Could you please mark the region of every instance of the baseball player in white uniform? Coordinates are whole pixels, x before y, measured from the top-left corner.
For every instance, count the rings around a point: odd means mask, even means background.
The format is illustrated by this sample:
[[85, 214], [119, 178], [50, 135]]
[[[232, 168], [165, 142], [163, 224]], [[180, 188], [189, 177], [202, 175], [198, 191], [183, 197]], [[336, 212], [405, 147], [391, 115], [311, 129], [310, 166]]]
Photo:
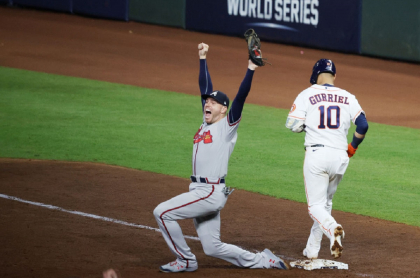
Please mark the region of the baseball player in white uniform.
[[[306, 131], [305, 142], [304, 179], [309, 215], [314, 221], [306, 247], [303, 251], [303, 255], [310, 259], [317, 259], [324, 233], [330, 240], [331, 255], [337, 258], [341, 256], [343, 250], [343, 246], [341, 241], [345, 234], [342, 225], [338, 224], [331, 214], [333, 197], [349, 163], [349, 158], [354, 155], [359, 145], [363, 140], [368, 129], [368, 125], [365, 115], [355, 96], [344, 90], [334, 86], [334, 81], [336, 77], [336, 69], [334, 63], [327, 59], [321, 59], [314, 65], [310, 81], [313, 85], [300, 93], [294, 102], [286, 122], [286, 127], [295, 132]], [[347, 144], [347, 134], [352, 121], [357, 127], [351, 143]]]
[[169, 200], [158, 205], [153, 212], [164, 238], [173, 254], [176, 256], [176, 260], [160, 267], [161, 272], [172, 272], [195, 271], [198, 267], [196, 256], [192, 253], [185, 240], [180, 227], [177, 221], [183, 219], [194, 219], [195, 228], [202, 244], [205, 254], [225, 260], [239, 267], [254, 268], [267, 268], [288, 269], [286, 263], [267, 249], [258, 253], [253, 253], [232, 245], [221, 242], [220, 237], [220, 210], [224, 207], [228, 197], [232, 190], [226, 186], [225, 181], [227, 174], [229, 158], [234, 148], [237, 138], [237, 132], [245, 100], [250, 90], [254, 71], [258, 67], [250, 61], [245, 77], [233, 102], [230, 110], [228, 113], [229, 99], [222, 91], [214, 91], [208, 70], [206, 58], [209, 46], [201, 42], [198, 46], [200, 61], [199, 86], [201, 93], [201, 100], [203, 115], [203, 122], [195, 135], [193, 140], [192, 169], [191, 183], [189, 187], [189, 192], [181, 194]]

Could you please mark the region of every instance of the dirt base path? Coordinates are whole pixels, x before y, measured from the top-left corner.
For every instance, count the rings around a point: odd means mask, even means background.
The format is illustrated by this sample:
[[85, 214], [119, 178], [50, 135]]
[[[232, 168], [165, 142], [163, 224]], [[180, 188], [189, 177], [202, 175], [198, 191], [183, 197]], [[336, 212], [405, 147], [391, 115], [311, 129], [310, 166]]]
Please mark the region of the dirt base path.
[[[101, 270], [111, 267], [117, 268], [123, 277], [157, 277], [168, 275], [158, 272], [158, 266], [174, 259], [159, 232], [145, 228], [137, 228], [90, 218], [19, 201], [0, 198], [0, 244], [2, 248], [0, 266], [4, 277], [100, 277]], [[189, 180], [113, 166], [88, 163], [2, 159], [0, 163], [1, 194], [66, 209], [115, 219], [147, 227], [157, 228], [152, 211], [161, 202], [186, 191]], [[349, 270], [327, 270], [307, 271], [295, 269], [288, 271], [239, 269], [224, 261], [206, 256], [198, 240], [186, 239], [198, 259], [199, 271], [185, 274], [189, 277], [415, 277], [420, 270], [417, 260], [420, 254], [420, 229], [409, 226], [341, 212], [334, 211], [333, 215], [346, 227], [345, 249], [341, 261], [349, 264]], [[237, 189], [229, 198], [226, 206], [222, 211], [222, 240], [248, 249], [261, 251], [267, 247], [287, 258], [303, 259], [301, 252], [306, 243], [311, 224], [305, 204], [273, 198]], [[180, 221], [185, 235], [197, 237], [191, 220]], [[329, 260], [328, 241], [324, 238], [320, 256]]]
[[[0, 244], [0, 268], [4, 277], [100, 277], [102, 270], [113, 267], [119, 270], [122, 277], [158, 277], [166, 275], [158, 272], [158, 266], [174, 259], [160, 233], [150, 229], [158, 227], [151, 213], [157, 204], [187, 190], [188, 180], [100, 164], [0, 159]], [[213, 83], [231, 97], [235, 94], [243, 76], [246, 53], [243, 39], [191, 32], [183, 30], [129, 22], [108, 21], [63, 14], [0, 7], [0, 65], [5, 66], [128, 84], [192, 94], [197, 94], [198, 59], [195, 55], [197, 43], [203, 41], [211, 45], [209, 61]], [[260, 69], [254, 78], [253, 89], [247, 102], [285, 108], [289, 108], [298, 92], [307, 87], [313, 62], [322, 57], [329, 57], [336, 62], [338, 70], [337, 85], [355, 93], [367, 113], [369, 121], [420, 128], [418, 105], [420, 66], [416, 65], [266, 43], [263, 50], [275, 66]], [[199, 260], [199, 271], [182, 275], [192, 277], [417, 277], [420, 270], [417, 260], [420, 243], [420, 228], [334, 211], [334, 215], [346, 229], [345, 250], [341, 261], [349, 264], [349, 270], [289, 271], [239, 269], [223, 261], [205, 256], [199, 242], [193, 239], [187, 241]], [[261, 250], [267, 247], [288, 259], [303, 259], [301, 253], [306, 242], [311, 223], [305, 204], [276, 199], [236, 189], [222, 212], [222, 240], [252, 250]], [[111, 218], [142, 226], [133, 227], [88, 217], [92, 215]], [[185, 220], [181, 224], [185, 235], [196, 236], [191, 220]], [[324, 239], [320, 257], [329, 259], [328, 242]]]

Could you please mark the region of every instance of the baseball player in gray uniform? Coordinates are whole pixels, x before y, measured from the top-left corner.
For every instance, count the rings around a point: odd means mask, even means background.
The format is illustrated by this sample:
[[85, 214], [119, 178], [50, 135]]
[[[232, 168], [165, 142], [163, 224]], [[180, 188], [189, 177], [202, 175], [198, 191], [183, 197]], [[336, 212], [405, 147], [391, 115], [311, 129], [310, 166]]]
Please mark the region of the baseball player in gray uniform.
[[[294, 132], [306, 132], [305, 140], [304, 181], [309, 213], [314, 222], [303, 255], [310, 259], [317, 259], [321, 245], [321, 241], [324, 233], [330, 240], [331, 255], [337, 258], [341, 256], [343, 249], [341, 240], [345, 234], [342, 225], [338, 224], [331, 214], [333, 197], [349, 163], [349, 158], [354, 155], [359, 145], [363, 140], [368, 129], [368, 124], [365, 115], [355, 96], [344, 90], [334, 86], [336, 71], [334, 63], [327, 59], [321, 59], [314, 65], [310, 81], [313, 85], [300, 93], [297, 97], [289, 113], [285, 126]], [[352, 121], [357, 126], [351, 143], [347, 144], [347, 134]]]
[[237, 138], [237, 132], [245, 100], [250, 90], [254, 71], [258, 67], [249, 60], [248, 70], [228, 113], [229, 99], [222, 91], [213, 91], [211, 79], [208, 70], [206, 57], [208, 52], [209, 46], [201, 42], [198, 46], [200, 62], [199, 85], [201, 93], [201, 102], [203, 114], [203, 122], [193, 138], [192, 171], [191, 182], [189, 186], [189, 192], [181, 194], [158, 205], [153, 212], [165, 240], [173, 254], [176, 256], [176, 260], [160, 267], [161, 272], [175, 272], [194, 271], [198, 269], [196, 257], [191, 251], [186, 242], [180, 227], [177, 221], [183, 219], [193, 219], [197, 233], [202, 244], [205, 254], [225, 260], [239, 267], [254, 268], [267, 268], [288, 269], [287, 264], [267, 249], [258, 253], [253, 253], [233, 245], [220, 242], [220, 210], [224, 207], [229, 195], [232, 191], [225, 185], [225, 179], [227, 174], [229, 158], [234, 148]]

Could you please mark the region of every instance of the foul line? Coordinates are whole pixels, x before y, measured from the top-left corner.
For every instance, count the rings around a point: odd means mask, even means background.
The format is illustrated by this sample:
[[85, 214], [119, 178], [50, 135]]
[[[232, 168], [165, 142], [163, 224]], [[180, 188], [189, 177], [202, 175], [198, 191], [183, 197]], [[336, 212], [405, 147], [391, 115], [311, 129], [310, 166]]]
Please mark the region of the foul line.
[[[100, 220], [119, 224], [132, 227], [153, 230], [157, 232], [161, 232], [161, 230], [156, 228], [151, 227], [132, 223], [127, 222], [116, 219], [96, 215], [82, 212], [78, 211], [69, 210], [59, 207], [38, 202], [29, 201], [19, 198], [2, 194], [0, 194], [0, 197], [5, 199], [17, 201], [19, 202], [33, 205], [50, 209], [52, 210], [56, 210], [72, 214]], [[187, 236], [183, 236], [186, 238], [195, 240], [199, 241], [199, 237]]]

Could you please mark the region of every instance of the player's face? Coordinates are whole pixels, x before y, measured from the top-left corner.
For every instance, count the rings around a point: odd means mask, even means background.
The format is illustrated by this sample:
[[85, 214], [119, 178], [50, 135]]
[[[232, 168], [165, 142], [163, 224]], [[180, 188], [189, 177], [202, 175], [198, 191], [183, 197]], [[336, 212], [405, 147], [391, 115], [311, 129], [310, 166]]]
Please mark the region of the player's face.
[[227, 107], [219, 103], [214, 99], [210, 97], [208, 97], [204, 106], [204, 111], [203, 111], [206, 123], [211, 124], [215, 123], [219, 121], [226, 115]]

